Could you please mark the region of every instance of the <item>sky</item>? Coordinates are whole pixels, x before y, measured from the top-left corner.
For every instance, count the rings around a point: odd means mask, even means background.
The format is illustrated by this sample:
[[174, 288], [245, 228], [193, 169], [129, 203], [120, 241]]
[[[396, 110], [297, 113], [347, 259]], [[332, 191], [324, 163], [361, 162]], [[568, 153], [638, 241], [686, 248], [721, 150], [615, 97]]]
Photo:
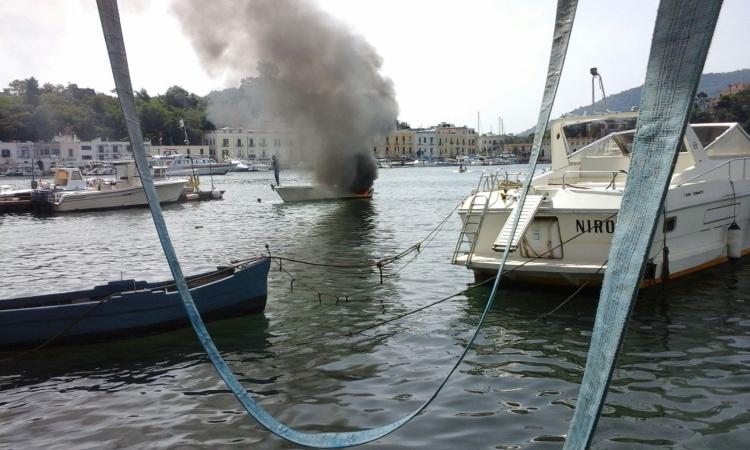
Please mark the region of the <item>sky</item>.
[[[481, 132], [498, 131], [501, 116], [506, 132], [521, 132], [536, 124], [548, 63], [556, 4], [555, 0], [471, 0], [450, 2], [441, 0], [312, 0], [359, 35], [364, 36], [384, 59], [382, 73], [394, 81], [401, 119], [414, 127], [434, 125], [442, 121], [479, 128]], [[34, 76], [42, 83], [64, 84], [71, 83], [108, 93], [114, 86], [94, 0], [1, 0], [0, 5], [0, 86], [6, 86], [10, 81]], [[590, 66], [597, 66], [603, 78], [606, 92], [612, 94], [643, 84], [658, 0], [580, 0], [553, 117], [591, 102]], [[134, 89], [144, 88], [152, 94], [162, 93], [174, 84], [201, 95], [233, 85], [236, 81], [222, 77], [220, 72], [203, 67], [171, 9], [173, 0], [120, 0], [120, 10]], [[704, 72], [724, 72], [750, 67], [750, 0], [725, 0]], [[210, 2], [206, 2], [206, 25], [221, 33], [232, 33], [211, 19]]]

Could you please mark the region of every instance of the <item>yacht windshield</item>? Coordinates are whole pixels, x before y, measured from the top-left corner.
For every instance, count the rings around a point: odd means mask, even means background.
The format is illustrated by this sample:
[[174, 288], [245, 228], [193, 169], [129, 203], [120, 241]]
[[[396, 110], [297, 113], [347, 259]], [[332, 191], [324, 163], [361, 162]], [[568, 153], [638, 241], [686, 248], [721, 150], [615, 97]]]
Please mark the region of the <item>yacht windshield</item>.
[[629, 130], [610, 134], [582, 148], [569, 156], [569, 163], [580, 163], [583, 157], [592, 156], [625, 156], [629, 155], [633, 144], [634, 130]]

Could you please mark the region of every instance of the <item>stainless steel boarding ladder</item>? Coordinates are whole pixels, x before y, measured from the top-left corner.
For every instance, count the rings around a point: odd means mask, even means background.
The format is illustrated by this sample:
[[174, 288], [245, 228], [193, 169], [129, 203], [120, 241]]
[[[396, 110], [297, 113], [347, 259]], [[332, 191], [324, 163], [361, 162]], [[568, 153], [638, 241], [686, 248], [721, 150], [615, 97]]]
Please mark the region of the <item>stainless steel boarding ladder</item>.
[[[517, 201], [493, 245], [494, 251], [503, 251], [509, 246], [511, 251], [515, 251], [518, 246], [520, 241], [525, 234], [534, 218], [544, 198], [544, 195], [527, 195], [523, 207], [519, 209], [519, 202]], [[521, 214], [514, 234], [513, 228], [515, 217]], [[513, 235], [511, 241], [511, 234]]]
[[[481, 228], [489, 203], [489, 196], [474, 193], [466, 213], [452, 259], [454, 265], [457, 261], [459, 256], [468, 244], [468, 249], [465, 264], [468, 266], [473, 256], [477, 242], [477, 238]], [[482, 204], [478, 205], [478, 199], [483, 199]]]

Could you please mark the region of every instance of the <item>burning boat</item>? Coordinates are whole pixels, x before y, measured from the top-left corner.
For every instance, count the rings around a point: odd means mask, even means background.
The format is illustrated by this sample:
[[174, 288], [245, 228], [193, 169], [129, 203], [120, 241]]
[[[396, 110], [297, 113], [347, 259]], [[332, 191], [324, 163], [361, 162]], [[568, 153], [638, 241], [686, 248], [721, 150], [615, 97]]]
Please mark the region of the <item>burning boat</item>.
[[295, 202], [314, 201], [344, 199], [371, 198], [374, 191], [372, 187], [360, 193], [355, 193], [350, 190], [336, 186], [316, 185], [277, 186], [272, 184], [272, 189], [279, 195], [284, 202]]

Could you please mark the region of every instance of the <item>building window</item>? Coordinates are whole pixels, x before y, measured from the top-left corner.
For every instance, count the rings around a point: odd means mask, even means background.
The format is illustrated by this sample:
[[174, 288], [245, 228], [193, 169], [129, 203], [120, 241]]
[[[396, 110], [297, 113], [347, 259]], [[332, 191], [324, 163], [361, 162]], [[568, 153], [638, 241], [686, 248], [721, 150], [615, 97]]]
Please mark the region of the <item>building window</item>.
[[103, 145], [99, 145], [98, 148], [98, 153], [104, 153], [104, 147]]
[[83, 150], [90, 150], [93, 148], [89, 145], [82, 145], [81, 148]]
[[73, 158], [74, 154], [74, 150], [71, 148], [69, 148], [68, 151], [68, 157]]
[[222, 140], [222, 146], [224, 147], [228, 147], [229, 143], [229, 139], [227, 138], [226, 138]]
[[250, 138], [249, 140], [248, 138], [248, 143], [249, 147], [254, 147], [254, 139]]
[[30, 157], [30, 153], [28, 148], [22, 148], [19, 152], [19, 157], [22, 158], [28, 158]]
[[1, 156], [5, 158], [9, 158], [11, 155], [11, 153], [9, 149], [3, 149], [1, 153]]
[[203, 155], [204, 155], [204, 150], [202, 147], [200, 150], [200, 154]]
[[90, 155], [82, 155], [82, 160], [91, 160], [92, 158], [92, 156]]
[[240, 140], [238, 137], [236, 146], [238, 147], [242, 147], [242, 145], [241, 138]]

